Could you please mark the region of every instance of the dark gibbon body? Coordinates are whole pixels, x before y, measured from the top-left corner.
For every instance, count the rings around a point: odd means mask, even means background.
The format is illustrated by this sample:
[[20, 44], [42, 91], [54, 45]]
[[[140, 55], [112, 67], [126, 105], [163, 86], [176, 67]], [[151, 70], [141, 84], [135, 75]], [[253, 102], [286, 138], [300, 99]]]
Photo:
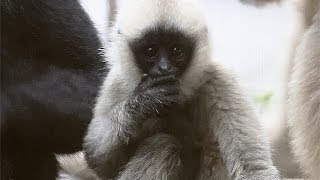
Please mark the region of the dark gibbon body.
[[74, 0], [3, 0], [1, 4], [1, 179], [28, 180], [46, 180], [55, 179], [57, 168], [55, 157], [55, 153], [72, 153], [82, 149], [82, 139], [92, 116], [91, 110], [94, 104], [94, 100], [101, 82], [101, 77], [105, 75], [105, 65], [102, 61], [103, 57], [99, 54], [99, 50], [102, 46], [92, 23], [78, 1]]
[[212, 60], [207, 26], [200, 9], [194, 0], [137, 0], [127, 2], [124, 8], [120, 10], [111, 33], [107, 54], [107, 59], [110, 66], [110, 71], [101, 88], [94, 111], [94, 116], [89, 126], [84, 142], [84, 155], [80, 154], [59, 158], [62, 169], [60, 179], [106, 179], [111, 178], [125, 180], [198, 179], [255, 179], [273, 180], [280, 179], [277, 171], [272, 162], [269, 146], [251, 107], [239, 89], [238, 85], [233, 76]]
[[[288, 126], [289, 136], [289, 143], [296, 160], [300, 166], [302, 171], [305, 175], [305, 177], [314, 180], [320, 179], [320, 133], [319, 129], [320, 125], [320, 0], [286, 0], [290, 3], [292, 3], [295, 8], [296, 28], [296, 33], [292, 42], [292, 49], [289, 54], [287, 71], [288, 75], [288, 88], [286, 89], [287, 97], [286, 111], [287, 111], [285, 119]], [[245, 2], [249, 2], [259, 4], [257, 5], [276, 1], [281, 2], [281, 0], [242, 0]], [[293, 171], [297, 171], [295, 168]]]

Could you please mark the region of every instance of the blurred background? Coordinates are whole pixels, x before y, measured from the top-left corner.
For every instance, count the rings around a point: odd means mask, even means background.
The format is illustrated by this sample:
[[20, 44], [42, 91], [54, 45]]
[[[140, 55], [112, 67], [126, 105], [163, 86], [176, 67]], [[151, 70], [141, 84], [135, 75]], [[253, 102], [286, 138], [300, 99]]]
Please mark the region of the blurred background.
[[[254, 7], [242, 4], [237, 0], [199, 0], [205, 12], [209, 26], [213, 48], [213, 60], [223, 64], [235, 73], [246, 94], [252, 101], [263, 126], [267, 131], [275, 152], [275, 158], [277, 166], [281, 166], [281, 173], [288, 177], [295, 177], [299, 175], [298, 168], [292, 164], [287, 142], [286, 137], [283, 137], [285, 129], [283, 120], [285, 91], [286, 83], [286, 69], [288, 49], [290, 48], [290, 39], [294, 31], [294, 22], [290, 6], [283, 4], [282, 5], [276, 4], [261, 8]], [[117, 9], [124, 5], [127, 0], [80, 0], [83, 6], [90, 16], [105, 43], [108, 37], [107, 32], [109, 20], [113, 21], [113, 16]]]

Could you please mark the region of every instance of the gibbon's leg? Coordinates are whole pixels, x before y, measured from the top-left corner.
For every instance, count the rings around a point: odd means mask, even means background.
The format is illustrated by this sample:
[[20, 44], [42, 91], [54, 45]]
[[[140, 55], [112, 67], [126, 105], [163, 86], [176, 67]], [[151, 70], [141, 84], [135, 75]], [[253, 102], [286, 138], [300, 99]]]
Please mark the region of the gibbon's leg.
[[176, 138], [170, 135], [160, 133], [152, 136], [143, 141], [138, 148], [136, 152], [129, 162], [126, 167], [120, 175], [118, 180], [173, 180], [179, 179], [182, 166], [181, 161], [179, 157], [181, 149], [181, 145]]

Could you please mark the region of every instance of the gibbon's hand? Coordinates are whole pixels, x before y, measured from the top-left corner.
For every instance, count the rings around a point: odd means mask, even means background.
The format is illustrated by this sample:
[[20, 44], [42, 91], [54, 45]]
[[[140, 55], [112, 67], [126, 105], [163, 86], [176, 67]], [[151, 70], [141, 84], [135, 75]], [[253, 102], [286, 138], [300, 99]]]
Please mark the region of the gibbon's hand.
[[172, 107], [180, 102], [179, 93], [178, 81], [173, 75], [153, 77], [149, 77], [147, 74], [143, 74], [140, 82], [136, 88], [133, 97], [130, 102], [130, 106], [133, 108], [135, 113], [141, 117], [142, 114], [146, 118], [153, 116], [162, 116], [166, 114]]

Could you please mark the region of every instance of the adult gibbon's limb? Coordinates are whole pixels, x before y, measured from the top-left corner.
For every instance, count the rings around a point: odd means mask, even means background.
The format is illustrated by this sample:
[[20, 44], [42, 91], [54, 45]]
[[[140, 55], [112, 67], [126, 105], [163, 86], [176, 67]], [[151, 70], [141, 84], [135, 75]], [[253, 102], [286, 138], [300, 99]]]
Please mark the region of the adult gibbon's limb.
[[320, 133], [319, 129], [320, 125], [320, 10], [314, 19], [314, 23], [305, 34], [303, 39], [299, 46], [294, 60], [294, 64], [289, 84], [289, 113], [288, 122], [290, 129], [290, 133], [292, 140], [293, 151], [303, 171], [310, 178], [315, 180], [320, 177]]

